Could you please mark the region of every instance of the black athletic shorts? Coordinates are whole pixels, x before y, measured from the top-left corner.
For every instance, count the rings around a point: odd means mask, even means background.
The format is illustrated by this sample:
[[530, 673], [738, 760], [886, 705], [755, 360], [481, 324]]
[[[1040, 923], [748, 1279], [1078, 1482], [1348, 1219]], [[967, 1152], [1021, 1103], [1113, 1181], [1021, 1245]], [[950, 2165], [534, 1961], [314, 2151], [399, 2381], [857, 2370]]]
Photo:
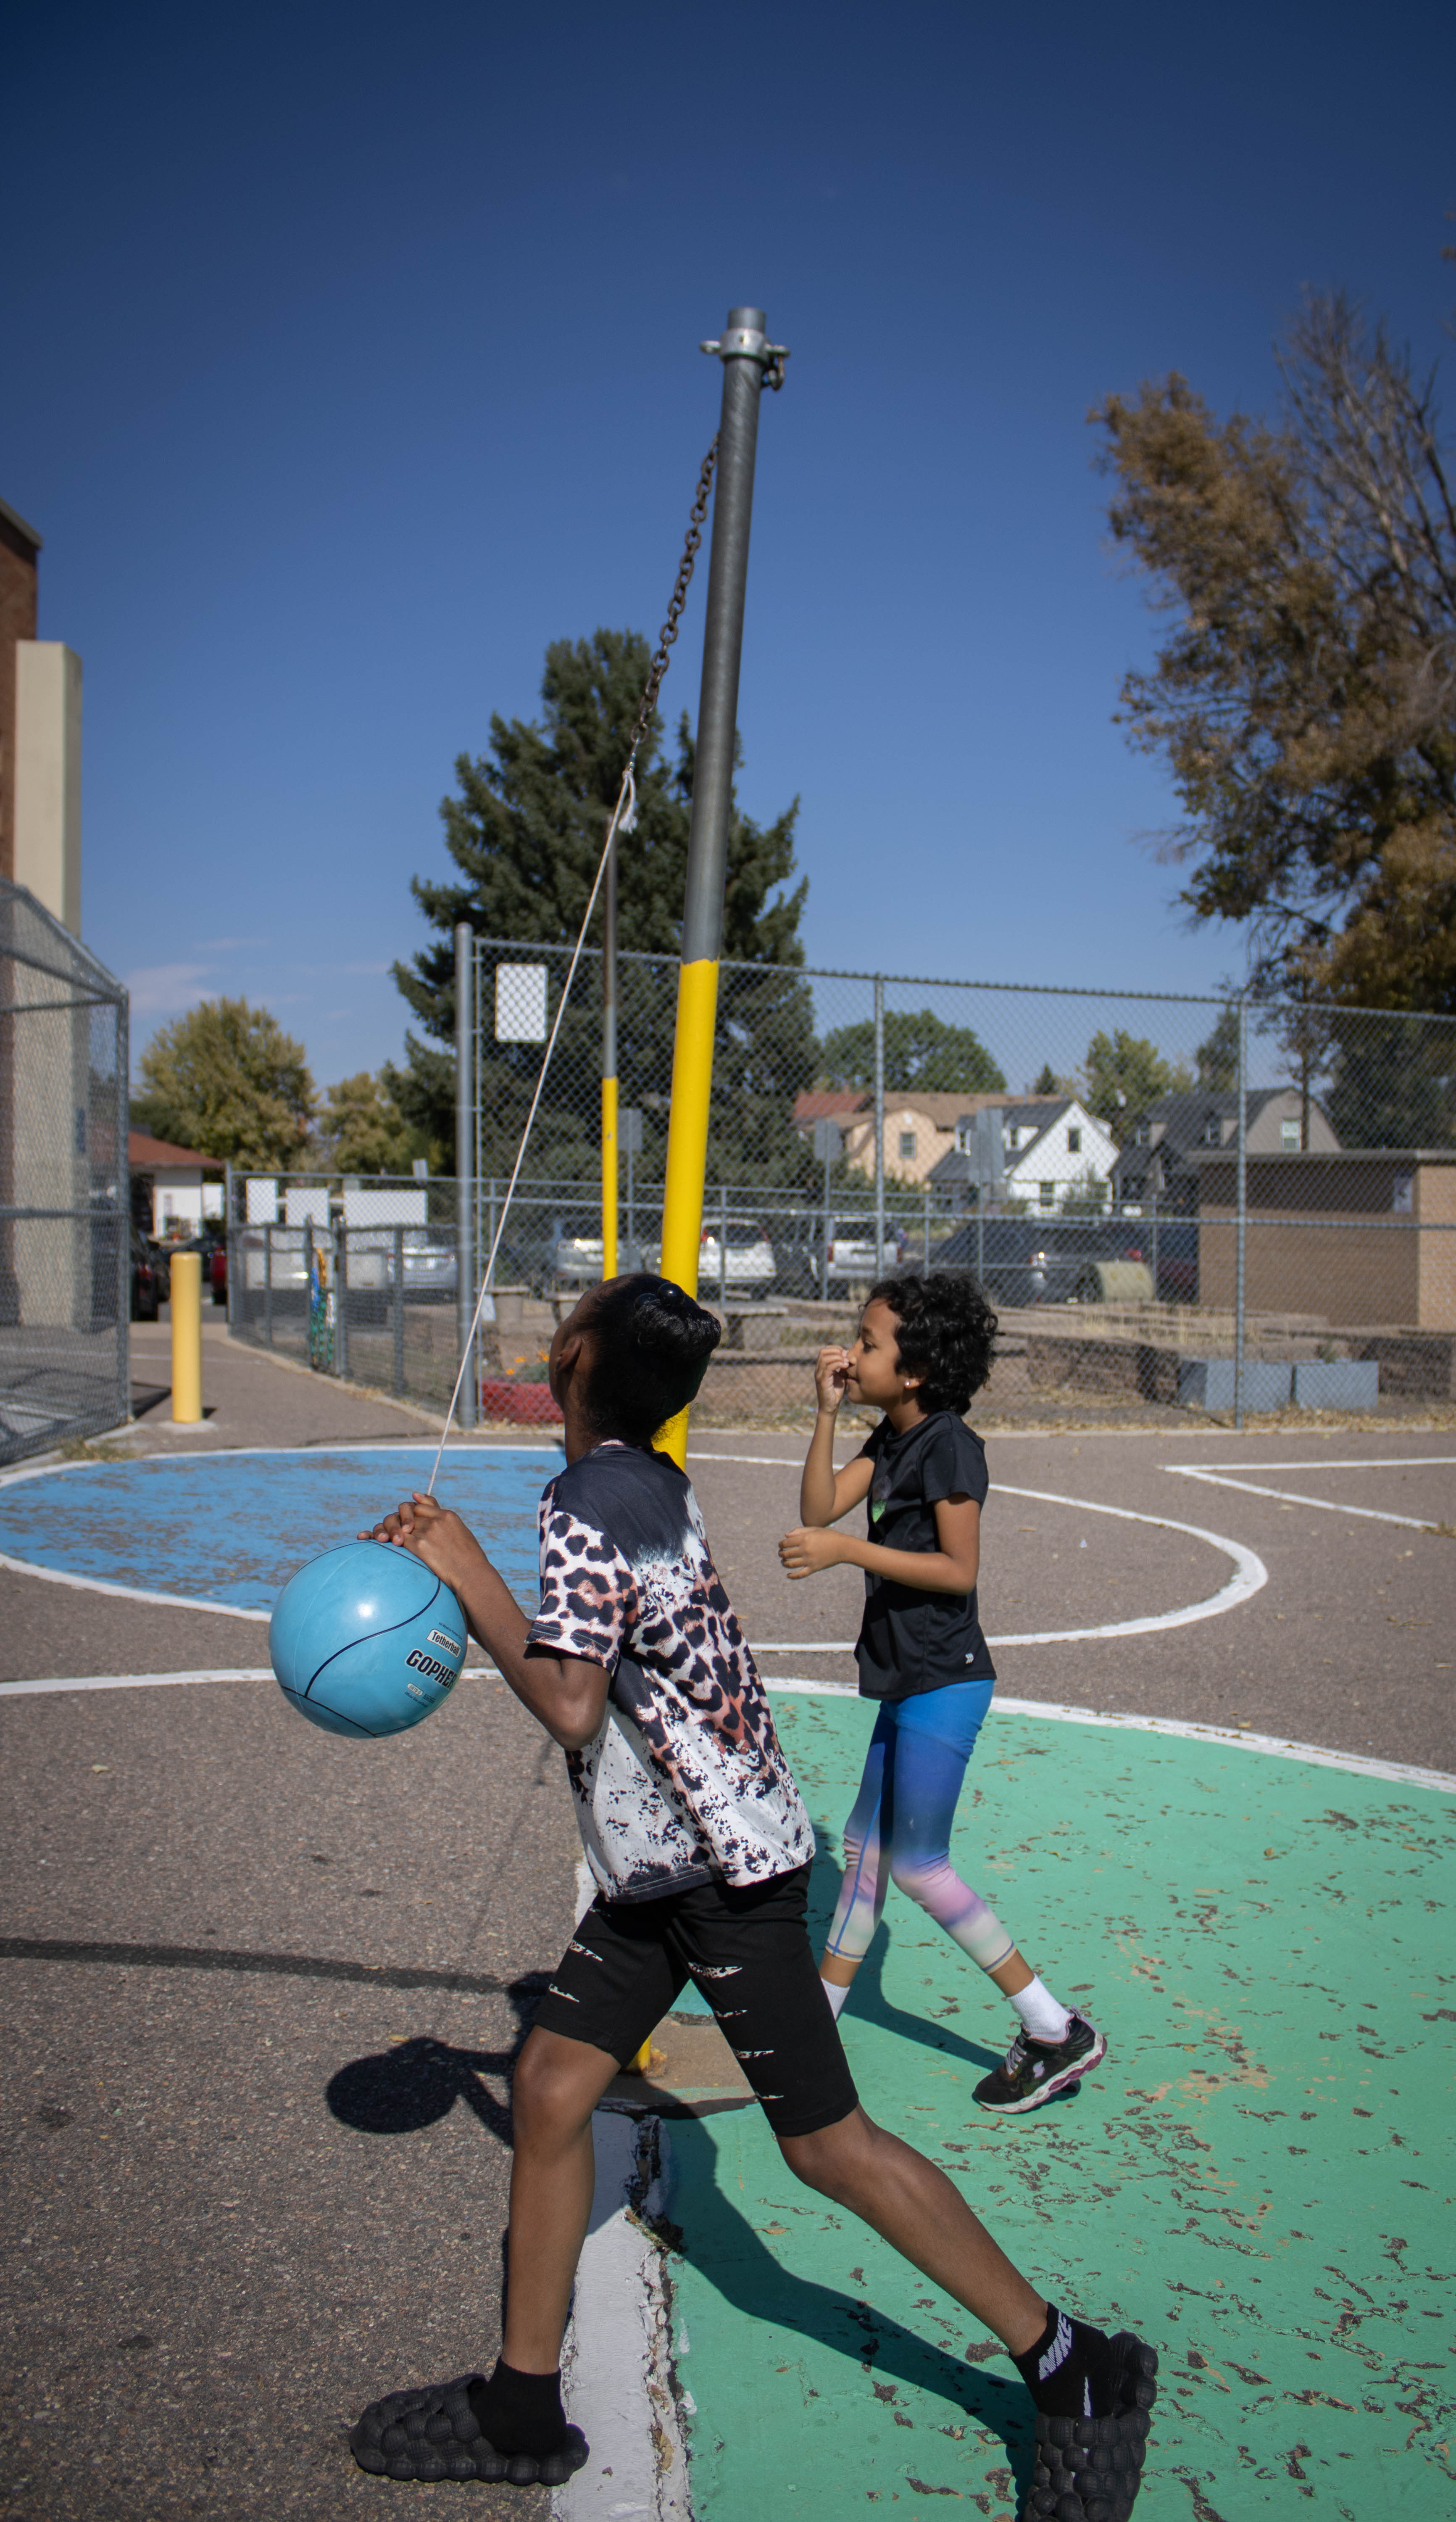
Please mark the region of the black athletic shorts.
[[759, 1886], [738, 1889], [718, 1880], [653, 1899], [610, 1903], [600, 1893], [578, 1926], [536, 2016], [536, 2026], [599, 2048], [625, 2064], [637, 2052], [691, 1980], [711, 2009], [779, 2138], [809, 2134], [849, 2115], [858, 2097], [804, 1926], [809, 1868], [801, 1867]]

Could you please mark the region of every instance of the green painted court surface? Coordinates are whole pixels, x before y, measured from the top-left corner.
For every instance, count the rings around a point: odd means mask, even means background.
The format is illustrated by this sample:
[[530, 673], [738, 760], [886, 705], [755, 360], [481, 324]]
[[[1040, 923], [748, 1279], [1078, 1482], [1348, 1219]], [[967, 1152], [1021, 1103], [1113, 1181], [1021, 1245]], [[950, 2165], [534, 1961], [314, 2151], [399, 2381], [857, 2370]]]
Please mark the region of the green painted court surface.
[[[1110, 2035], [1109, 2060], [1075, 2096], [1008, 2123], [978, 2111], [971, 2091], [1015, 2027], [1009, 2007], [897, 1892], [843, 2021], [864, 2106], [945, 2167], [1027, 2274], [1066, 2307], [1146, 2335], [1162, 2357], [1161, 2391], [1137, 2522], [1236, 2522], [1261, 2514], [1426, 2522], [1455, 2510], [1450, 2340], [1456, 2262], [1451, 2207], [1449, 2065], [1456, 2006], [1450, 1896], [1456, 1798], [1357, 1774], [1180, 1739], [992, 1712], [967, 1778], [954, 1850], [1059, 1995], [1073, 1989]], [[962, 2313], [863, 2227], [793, 2182], [756, 2109], [670, 2125], [677, 2366], [688, 2399], [696, 2522], [829, 2522], [881, 2505], [902, 2522], [935, 2522], [956, 2510], [1010, 2518], [1028, 2473], [1029, 2404], [1011, 2367]], [[830, 1914], [840, 1842], [871, 1718], [853, 1699], [778, 1696], [775, 1713], [820, 1835], [816, 1933]]]

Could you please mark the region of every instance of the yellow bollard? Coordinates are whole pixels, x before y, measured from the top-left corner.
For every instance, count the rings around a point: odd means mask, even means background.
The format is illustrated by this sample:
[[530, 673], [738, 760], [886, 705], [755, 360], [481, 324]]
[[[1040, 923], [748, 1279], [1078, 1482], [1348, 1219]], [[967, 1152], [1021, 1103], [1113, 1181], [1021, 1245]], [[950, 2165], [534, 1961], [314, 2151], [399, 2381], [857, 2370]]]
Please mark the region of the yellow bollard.
[[202, 1368], [201, 1256], [194, 1252], [176, 1253], [170, 1263], [170, 1292], [172, 1358], [172, 1422], [195, 1424], [203, 1421]]

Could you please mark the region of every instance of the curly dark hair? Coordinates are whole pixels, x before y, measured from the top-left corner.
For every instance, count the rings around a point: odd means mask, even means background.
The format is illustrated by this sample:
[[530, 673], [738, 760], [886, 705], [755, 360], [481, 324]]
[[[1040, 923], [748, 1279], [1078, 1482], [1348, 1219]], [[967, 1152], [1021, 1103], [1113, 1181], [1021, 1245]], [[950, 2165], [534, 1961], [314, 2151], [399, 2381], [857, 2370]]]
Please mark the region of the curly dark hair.
[[897, 1353], [901, 1370], [922, 1377], [918, 1397], [926, 1413], [946, 1409], [962, 1415], [989, 1376], [998, 1319], [976, 1276], [936, 1273], [929, 1276], [885, 1279], [872, 1287], [869, 1301], [882, 1300], [897, 1320]]
[[657, 1430], [694, 1399], [722, 1333], [719, 1322], [674, 1283], [648, 1274], [632, 1274], [608, 1283], [600, 1288], [589, 1321], [597, 1344], [587, 1395], [587, 1416], [604, 1436], [616, 1436], [631, 1444], [648, 1444]]

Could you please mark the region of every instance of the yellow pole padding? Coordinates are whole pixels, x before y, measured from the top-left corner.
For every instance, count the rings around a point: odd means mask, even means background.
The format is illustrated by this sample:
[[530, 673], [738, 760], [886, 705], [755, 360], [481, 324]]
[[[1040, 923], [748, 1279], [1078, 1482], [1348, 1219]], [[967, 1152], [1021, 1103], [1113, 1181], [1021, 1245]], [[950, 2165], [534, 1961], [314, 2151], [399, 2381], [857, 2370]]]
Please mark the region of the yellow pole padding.
[[618, 1270], [618, 1080], [614, 1074], [604, 1074], [602, 1081], [602, 1193], [604, 1280], [615, 1278]]
[[[719, 968], [715, 957], [683, 964], [680, 969], [664, 1194], [660, 1274], [697, 1297]], [[684, 1409], [658, 1433], [656, 1445], [685, 1469], [689, 1412]]]
[[178, 1252], [170, 1262], [171, 1347], [172, 1353], [172, 1420], [177, 1424], [197, 1424], [203, 1420], [202, 1383], [202, 1261], [198, 1252]]

